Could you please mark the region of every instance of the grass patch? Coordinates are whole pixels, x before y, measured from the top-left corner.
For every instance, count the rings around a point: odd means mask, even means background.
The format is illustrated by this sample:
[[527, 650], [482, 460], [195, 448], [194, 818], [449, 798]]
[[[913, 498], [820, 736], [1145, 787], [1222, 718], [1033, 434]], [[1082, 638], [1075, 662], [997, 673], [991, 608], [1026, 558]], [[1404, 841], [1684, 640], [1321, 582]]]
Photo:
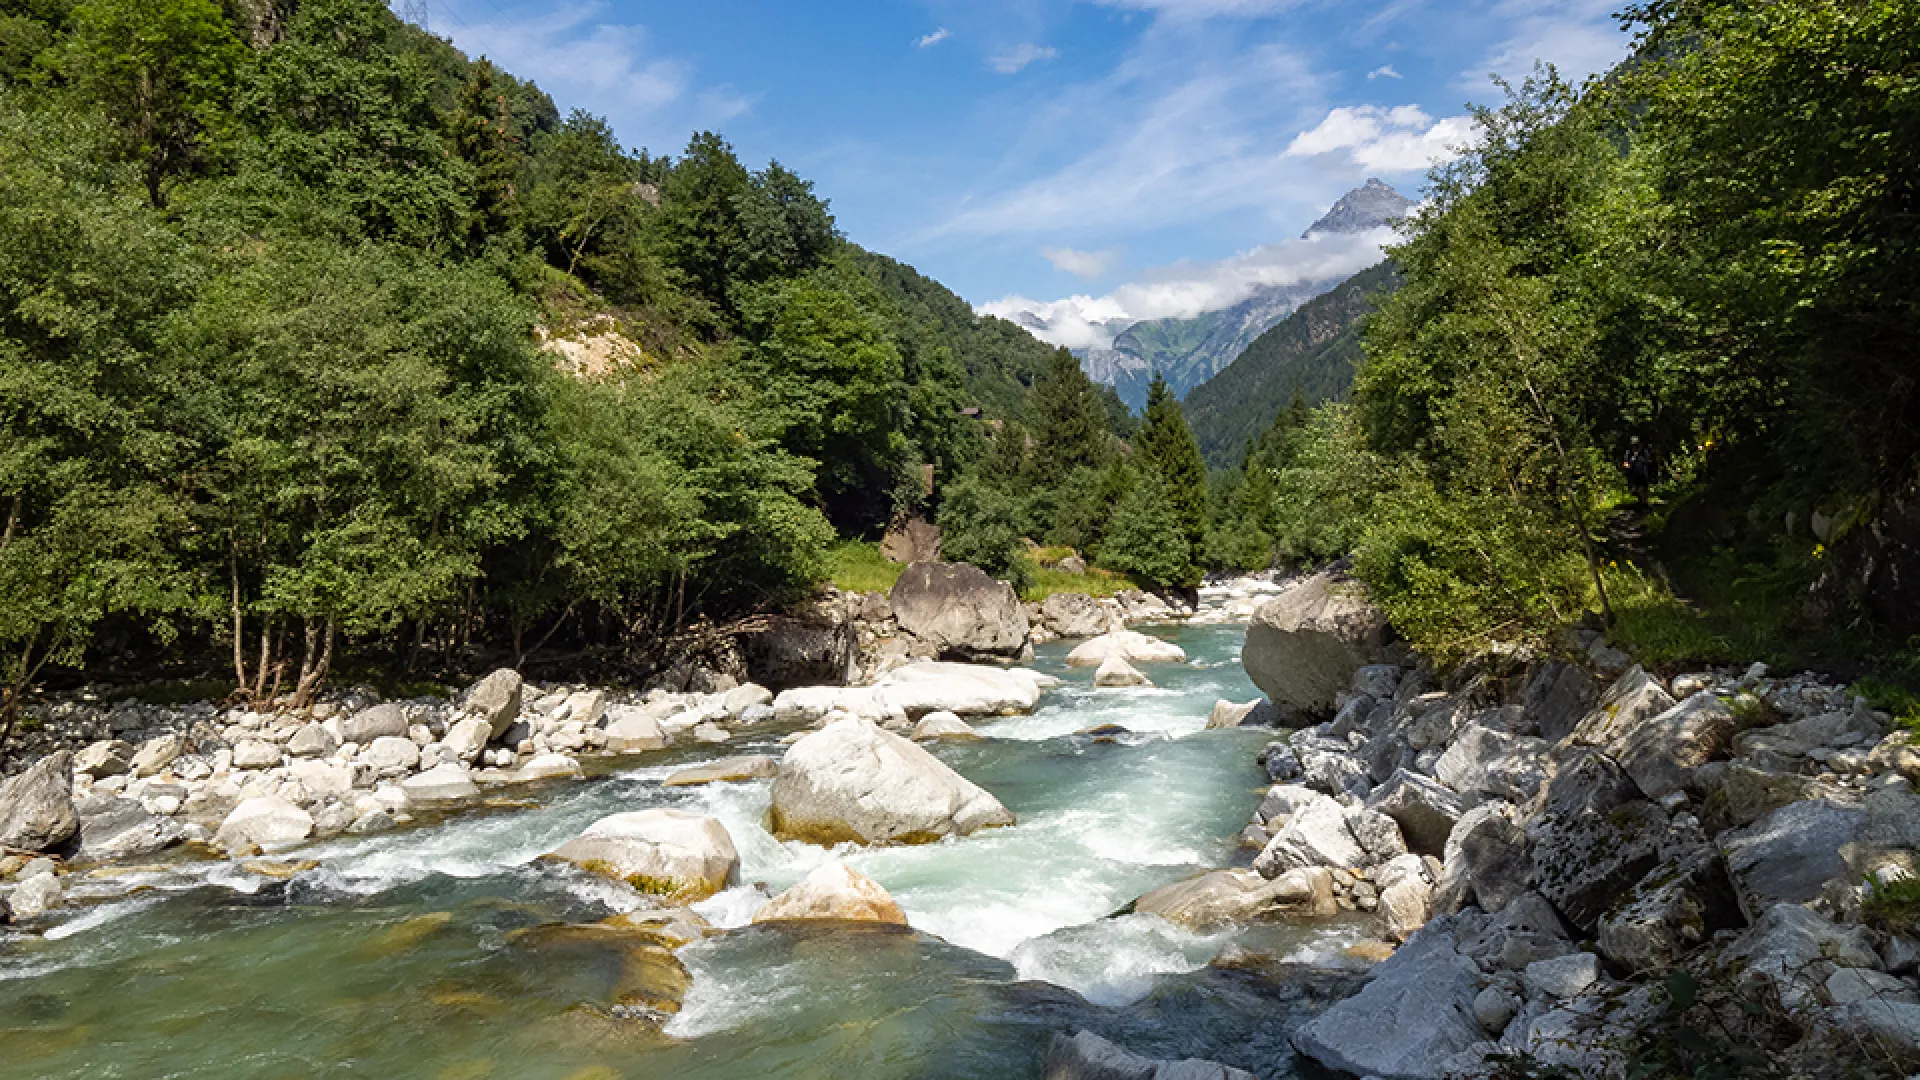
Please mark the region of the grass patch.
[[1901, 683], [1876, 675], [1870, 675], [1854, 682], [1849, 688], [1852, 694], [1866, 698], [1870, 708], [1886, 712], [1894, 718], [1895, 723], [1909, 731], [1920, 732], [1920, 698]]
[[828, 553], [829, 578], [836, 587], [844, 591], [865, 593], [890, 591], [904, 569], [903, 565], [889, 561], [881, 555], [878, 544], [849, 539], [834, 546]]
[[1904, 877], [1886, 881], [1871, 882], [1868, 892], [1862, 903], [1862, 913], [1867, 922], [1890, 933], [1910, 934], [1920, 922], [1920, 878]]
[[1654, 667], [1738, 662], [1737, 647], [1715, 626], [1715, 620], [1674, 595], [1661, 582], [1631, 566], [1617, 566], [1604, 574], [1616, 620], [1609, 636], [1647, 666]]
[[1027, 554], [1037, 566], [1050, 567], [1064, 559], [1078, 553], [1071, 546], [1061, 545], [1045, 545], [1032, 548]]
[[1130, 576], [1098, 568], [1091, 568], [1084, 574], [1073, 574], [1050, 568], [1036, 568], [1032, 571], [1031, 580], [1021, 591], [1022, 599], [1029, 602], [1043, 601], [1052, 594], [1067, 592], [1082, 593], [1098, 598], [1110, 597], [1137, 586]]

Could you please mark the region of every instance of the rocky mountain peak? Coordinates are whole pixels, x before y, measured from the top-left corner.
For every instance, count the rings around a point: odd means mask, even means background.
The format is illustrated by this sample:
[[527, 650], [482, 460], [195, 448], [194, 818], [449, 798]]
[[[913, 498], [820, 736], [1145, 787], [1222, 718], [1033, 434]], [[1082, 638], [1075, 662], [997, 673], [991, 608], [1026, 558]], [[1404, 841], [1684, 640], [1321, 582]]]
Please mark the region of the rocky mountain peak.
[[1404, 196], [1391, 186], [1376, 178], [1369, 178], [1363, 185], [1346, 193], [1317, 221], [1302, 234], [1303, 239], [1316, 232], [1350, 233], [1363, 231], [1383, 225], [1404, 216], [1416, 203]]

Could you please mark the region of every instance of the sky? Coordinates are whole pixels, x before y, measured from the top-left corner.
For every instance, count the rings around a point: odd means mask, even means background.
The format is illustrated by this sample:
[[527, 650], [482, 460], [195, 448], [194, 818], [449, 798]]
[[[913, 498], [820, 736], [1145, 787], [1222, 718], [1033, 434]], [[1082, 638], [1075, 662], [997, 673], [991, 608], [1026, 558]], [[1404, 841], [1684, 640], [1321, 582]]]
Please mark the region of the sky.
[[676, 155], [695, 130], [718, 130], [752, 168], [776, 159], [814, 183], [850, 240], [913, 265], [986, 311], [1043, 310], [1066, 328], [1199, 312], [1238, 301], [1253, 283], [1367, 265], [1383, 237], [1301, 240], [1298, 235], [1343, 193], [1375, 175], [1417, 200], [1427, 168], [1470, 135], [1466, 104], [1498, 102], [1494, 74], [1517, 80], [1543, 59], [1578, 81], [1623, 57], [1627, 41], [1610, 15], [1620, 0], [614, 0], [396, 0], [396, 10], [425, 10], [429, 29], [543, 87], [564, 112], [577, 107], [606, 117], [626, 145]]

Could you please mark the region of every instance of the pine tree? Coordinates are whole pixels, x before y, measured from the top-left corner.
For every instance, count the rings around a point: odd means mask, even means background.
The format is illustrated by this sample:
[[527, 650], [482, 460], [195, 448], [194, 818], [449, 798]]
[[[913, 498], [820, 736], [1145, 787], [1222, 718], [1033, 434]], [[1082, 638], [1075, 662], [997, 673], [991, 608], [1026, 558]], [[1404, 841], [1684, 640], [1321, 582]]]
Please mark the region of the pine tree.
[[1179, 405], [1163, 378], [1156, 372], [1151, 384], [1141, 427], [1135, 441], [1138, 448], [1165, 486], [1165, 494], [1172, 505], [1191, 553], [1202, 550], [1207, 526], [1209, 496], [1205, 464]]
[[1035, 431], [1034, 465], [1040, 481], [1049, 485], [1057, 483], [1077, 467], [1099, 467], [1107, 460], [1108, 428], [1104, 409], [1097, 391], [1069, 350], [1063, 347], [1054, 352], [1034, 385], [1032, 403]]
[[1199, 577], [1190, 556], [1191, 549], [1178, 511], [1156, 469], [1145, 469], [1131, 491], [1115, 509], [1109, 533], [1101, 545], [1098, 559], [1104, 566], [1131, 574], [1155, 585], [1189, 585]]

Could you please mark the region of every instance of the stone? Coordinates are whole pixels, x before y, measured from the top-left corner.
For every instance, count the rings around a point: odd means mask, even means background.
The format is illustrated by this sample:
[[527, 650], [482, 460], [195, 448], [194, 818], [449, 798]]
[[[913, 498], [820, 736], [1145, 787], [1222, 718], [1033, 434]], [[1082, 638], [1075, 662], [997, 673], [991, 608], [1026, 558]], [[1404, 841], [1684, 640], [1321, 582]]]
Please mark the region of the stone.
[[74, 769], [77, 774], [84, 774], [97, 780], [128, 773], [134, 749], [127, 742], [117, 739], [107, 739], [91, 743], [74, 756]]
[[1125, 663], [1180, 663], [1186, 660], [1185, 651], [1178, 646], [1146, 634], [1124, 629], [1117, 629], [1084, 641], [1069, 653], [1066, 662], [1072, 666], [1100, 666], [1109, 660], [1116, 658]]
[[513, 778], [518, 781], [532, 781], [561, 778], [581, 778], [584, 772], [579, 762], [572, 757], [562, 753], [550, 752], [537, 755], [515, 770]]
[[1812, 778], [1795, 774], [1773, 772], [1755, 768], [1740, 760], [1708, 763], [1695, 769], [1692, 778], [1694, 788], [1702, 794], [1702, 820], [1711, 833], [1749, 825], [1771, 812], [1792, 803], [1818, 796], [1822, 787]]
[[744, 755], [721, 759], [678, 770], [663, 780], [663, 786], [670, 787], [695, 786], [718, 782], [738, 782], [757, 779], [771, 779], [778, 773], [778, 762], [764, 755]]
[[1867, 824], [1866, 811], [1825, 800], [1804, 800], [1774, 810], [1750, 826], [1722, 836], [1719, 842], [1741, 907], [1750, 921], [1778, 903], [1804, 903], [1817, 897], [1827, 882], [1848, 872], [1840, 849], [1855, 840]]
[[338, 749], [340, 742], [324, 725], [311, 723], [301, 727], [286, 743], [287, 752], [295, 758], [313, 758], [330, 756]]
[[1366, 806], [1391, 818], [1397, 823], [1408, 849], [1421, 854], [1441, 855], [1455, 824], [1466, 811], [1467, 801], [1440, 782], [1400, 768], [1366, 798]]
[[1254, 1074], [1214, 1062], [1191, 1058], [1174, 1061], [1148, 1058], [1131, 1053], [1089, 1031], [1081, 1031], [1070, 1037], [1057, 1031], [1053, 1036], [1042, 1063], [1041, 1080], [1257, 1080]]
[[656, 718], [642, 707], [617, 704], [608, 710], [605, 731], [607, 750], [619, 754], [637, 753], [667, 748], [668, 740]]
[[84, 859], [110, 861], [150, 855], [175, 845], [184, 839], [185, 829], [169, 818], [151, 813], [139, 801], [107, 795], [89, 798], [75, 804], [80, 817], [79, 856]]
[[943, 657], [1016, 656], [1028, 643], [1030, 629], [1025, 611], [1012, 587], [991, 577], [968, 563], [919, 562], [908, 565], [889, 592], [889, 601], [900, 627]]
[[314, 796], [321, 798], [345, 798], [352, 793], [354, 772], [350, 766], [323, 760], [300, 759], [293, 762], [289, 769], [289, 775]]
[[233, 746], [233, 769], [262, 769], [276, 767], [281, 763], [282, 754], [279, 746], [261, 739], [248, 738], [241, 740]]
[[1393, 664], [1368, 664], [1357, 669], [1350, 682], [1350, 689], [1355, 696], [1371, 698], [1377, 701], [1392, 701], [1397, 691], [1402, 673], [1400, 668]]
[[581, 835], [558, 848], [552, 857], [571, 862], [590, 872], [624, 882], [645, 893], [674, 904], [687, 904], [708, 898], [737, 881], [740, 860], [729, 833], [717, 819], [672, 808], [655, 808], [606, 816], [592, 824]]
[[[499, 738], [520, 715], [522, 708], [523, 680], [517, 671], [502, 668], [490, 673], [467, 690], [460, 703], [462, 710], [476, 716], [487, 724], [490, 739]], [[343, 737], [364, 743], [369, 739], [356, 737], [343, 731]], [[366, 732], [370, 736], [400, 733], [382, 730]]]
[[1491, 796], [1519, 804], [1530, 800], [1546, 780], [1546, 744], [1544, 740], [1492, 730], [1474, 722], [1462, 727], [1434, 765], [1433, 775], [1445, 785], [1468, 796]]
[[73, 753], [62, 749], [44, 757], [0, 786], [0, 846], [31, 852], [43, 852], [60, 848], [77, 834], [80, 822], [72, 800]]
[[1597, 946], [1610, 962], [1631, 973], [1659, 972], [1676, 967], [1683, 956], [1721, 930], [1731, 928], [1741, 921], [1732, 888], [1717, 850], [1705, 849], [1666, 860], [1649, 873], [1599, 920]]
[[1358, 994], [1337, 1003], [1292, 1033], [1295, 1049], [1333, 1071], [1382, 1080], [1433, 1080], [1448, 1073], [1448, 1060], [1486, 1041], [1472, 1009], [1481, 988], [1481, 976], [1474, 962], [1455, 950], [1451, 919], [1435, 919], [1385, 961], [1372, 969], [1368, 983]]
[[1395, 941], [1404, 942], [1428, 922], [1432, 914], [1433, 887], [1424, 874], [1415, 872], [1404, 875], [1380, 890], [1378, 912], [1384, 923], [1389, 937]]
[[726, 729], [713, 722], [704, 722], [694, 725], [688, 732], [694, 741], [705, 744], [721, 744], [730, 741], [732, 736]]
[[1597, 688], [1589, 674], [1580, 666], [1554, 659], [1545, 663], [1531, 673], [1522, 693], [1522, 730], [1534, 731], [1550, 742], [1557, 742], [1569, 735], [1592, 706]]
[[396, 776], [414, 770], [420, 762], [419, 748], [411, 739], [398, 736], [381, 736], [374, 739], [361, 754], [360, 758], [382, 776]]
[[1771, 984], [1785, 1006], [1796, 1008], [1818, 1002], [1826, 981], [1835, 969], [1845, 967], [1878, 969], [1882, 966], [1866, 927], [1835, 924], [1807, 907], [1791, 903], [1777, 903], [1763, 911], [1750, 928], [1721, 955], [1722, 964], [1740, 973], [1741, 982], [1764, 981]]
[[[870, 715], [902, 714], [911, 718], [937, 711], [947, 711], [963, 717], [1005, 715], [1031, 712], [1037, 705], [1044, 689], [1040, 675], [1027, 669], [941, 662], [921, 662], [906, 665], [889, 672], [868, 690], [872, 713], [857, 707], [845, 711]], [[859, 705], [857, 688], [840, 691], [844, 699]]]
[[1360, 585], [1324, 572], [1312, 576], [1258, 607], [1251, 619], [1242, 652], [1242, 662], [1250, 678], [1277, 707], [1313, 714], [1331, 714], [1337, 694], [1349, 686], [1358, 668], [1382, 659], [1388, 633], [1386, 618], [1368, 601]]
[[1270, 880], [1256, 872], [1241, 869], [1215, 870], [1152, 890], [1134, 901], [1135, 913], [1156, 915], [1182, 925], [1202, 930], [1269, 919], [1334, 915], [1336, 911], [1331, 874], [1323, 867], [1291, 869]]
[[1440, 909], [1475, 902], [1485, 911], [1499, 911], [1528, 890], [1532, 872], [1526, 835], [1511, 804], [1496, 801], [1469, 810], [1458, 819], [1445, 845], [1443, 890], [1449, 903], [1435, 902]]
[[1837, 969], [1827, 979], [1824, 985], [1829, 999], [1836, 1005], [1843, 1006], [1874, 999], [1903, 1002], [1911, 1004], [1920, 1003], [1920, 997], [1909, 982], [1898, 977], [1868, 968], [1842, 967]]
[[404, 713], [399, 706], [391, 703], [382, 703], [360, 711], [340, 722], [340, 737], [342, 742], [352, 742], [364, 746], [381, 737], [406, 737], [409, 726]]
[[1069, 592], [1057, 592], [1045, 597], [1040, 606], [1040, 621], [1056, 635], [1063, 638], [1084, 638], [1098, 636], [1107, 630], [1111, 619], [1110, 613], [1097, 600], [1083, 593]]
[[1694, 770], [1725, 750], [1735, 732], [1735, 719], [1726, 704], [1713, 694], [1700, 692], [1618, 736], [1606, 749], [1612, 758], [1619, 763], [1647, 798], [1656, 800], [1689, 787]]
[[444, 802], [477, 797], [479, 790], [466, 766], [453, 762], [445, 762], [400, 781], [398, 786], [410, 802]]
[[843, 862], [834, 861], [817, 867], [798, 883], [771, 899], [753, 918], [754, 923], [800, 920], [833, 920], [867, 922], [906, 926], [908, 921], [905, 913], [881, 885]]
[[250, 854], [256, 850], [269, 852], [294, 846], [310, 837], [314, 830], [314, 820], [307, 811], [279, 796], [258, 796], [242, 800], [226, 817], [215, 834], [215, 842], [232, 855]]
[[915, 727], [912, 737], [915, 741], [926, 741], [944, 739], [966, 740], [983, 738], [980, 734], [957, 715], [946, 711], [937, 711], [924, 715]]
[[1324, 795], [1306, 787], [1294, 784], [1277, 784], [1269, 789], [1256, 811], [1256, 817], [1262, 822], [1277, 830], [1294, 814], [1303, 808], [1323, 799]]
[[1674, 707], [1677, 703], [1656, 678], [1637, 665], [1618, 677], [1593, 708], [1578, 723], [1569, 737], [1574, 744], [1598, 748], [1606, 748], [1627, 737], [1648, 721]]
[[1349, 830], [1344, 808], [1332, 799], [1323, 795], [1291, 815], [1269, 844], [1253, 862], [1253, 868], [1266, 878], [1273, 879], [1288, 870], [1304, 867], [1358, 867], [1368, 863], [1367, 854]]
[[1409, 854], [1396, 822], [1385, 815], [1361, 805], [1344, 808], [1348, 830], [1366, 854], [1368, 864], [1384, 862]]
[[1093, 678], [1093, 686], [1104, 688], [1116, 688], [1146, 686], [1152, 686], [1151, 680], [1133, 667], [1118, 655], [1110, 655], [1102, 661]]
[[1497, 1038], [1506, 1028], [1520, 1009], [1521, 1002], [1512, 992], [1497, 984], [1490, 984], [1475, 997], [1472, 1008], [1475, 1019], [1486, 1033]]
[[1216, 701], [1210, 712], [1206, 726], [1210, 729], [1238, 728], [1255, 709], [1260, 704], [1258, 700], [1241, 704], [1222, 699]]
[[5, 900], [15, 920], [31, 920], [39, 918], [61, 906], [64, 901], [64, 887], [58, 877], [50, 873], [35, 876], [16, 886]]
[[1345, 751], [1316, 741], [1296, 738], [1294, 745], [1295, 754], [1300, 766], [1302, 784], [1331, 796], [1352, 795], [1363, 799], [1370, 793], [1372, 785], [1364, 764]]
[[479, 758], [491, 738], [491, 727], [487, 717], [476, 715], [465, 717], [456, 721], [449, 726], [441, 742], [454, 757], [463, 763], [470, 764]]
[[1529, 829], [1534, 885], [1570, 924], [1585, 934], [1593, 933], [1601, 915], [1660, 862], [1670, 820], [1656, 804], [1636, 800], [1606, 812], [1548, 816], [1535, 821]]
[[1535, 961], [1526, 965], [1523, 974], [1523, 982], [1530, 994], [1563, 999], [1576, 997], [1598, 981], [1600, 974], [1598, 958], [1590, 953], [1576, 951], [1559, 957]]
[[721, 705], [727, 715], [737, 721], [742, 720], [749, 710], [759, 706], [770, 705], [774, 697], [772, 691], [758, 684], [750, 682], [733, 688], [722, 694]]
[[1588, 750], [1577, 752], [1562, 764], [1547, 786], [1538, 812], [1542, 815], [1573, 818], [1591, 814], [1604, 814], [1639, 797], [1638, 787], [1618, 764], [1601, 752]]
[[925, 842], [949, 835], [966, 835], [985, 827], [1014, 824], [1014, 816], [999, 801], [908, 740], [859, 717], [847, 717], [805, 736], [789, 749], [772, 786], [771, 822], [776, 836], [826, 844], [850, 841], [861, 843]]
[[1881, 1043], [1876, 1049], [1890, 1058], [1910, 1062], [1920, 1055], [1920, 1006], [1909, 1001], [1874, 998], [1855, 1002], [1837, 1010], [1843, 1030], [1866, 1034]]
[[186, 750], [187, 743], [183, 735], [173, 733], [159, 736], [147, 741], [134, 756], [130, 763], [130, 770], [136, 778], [150, 777], [162, 771]]

